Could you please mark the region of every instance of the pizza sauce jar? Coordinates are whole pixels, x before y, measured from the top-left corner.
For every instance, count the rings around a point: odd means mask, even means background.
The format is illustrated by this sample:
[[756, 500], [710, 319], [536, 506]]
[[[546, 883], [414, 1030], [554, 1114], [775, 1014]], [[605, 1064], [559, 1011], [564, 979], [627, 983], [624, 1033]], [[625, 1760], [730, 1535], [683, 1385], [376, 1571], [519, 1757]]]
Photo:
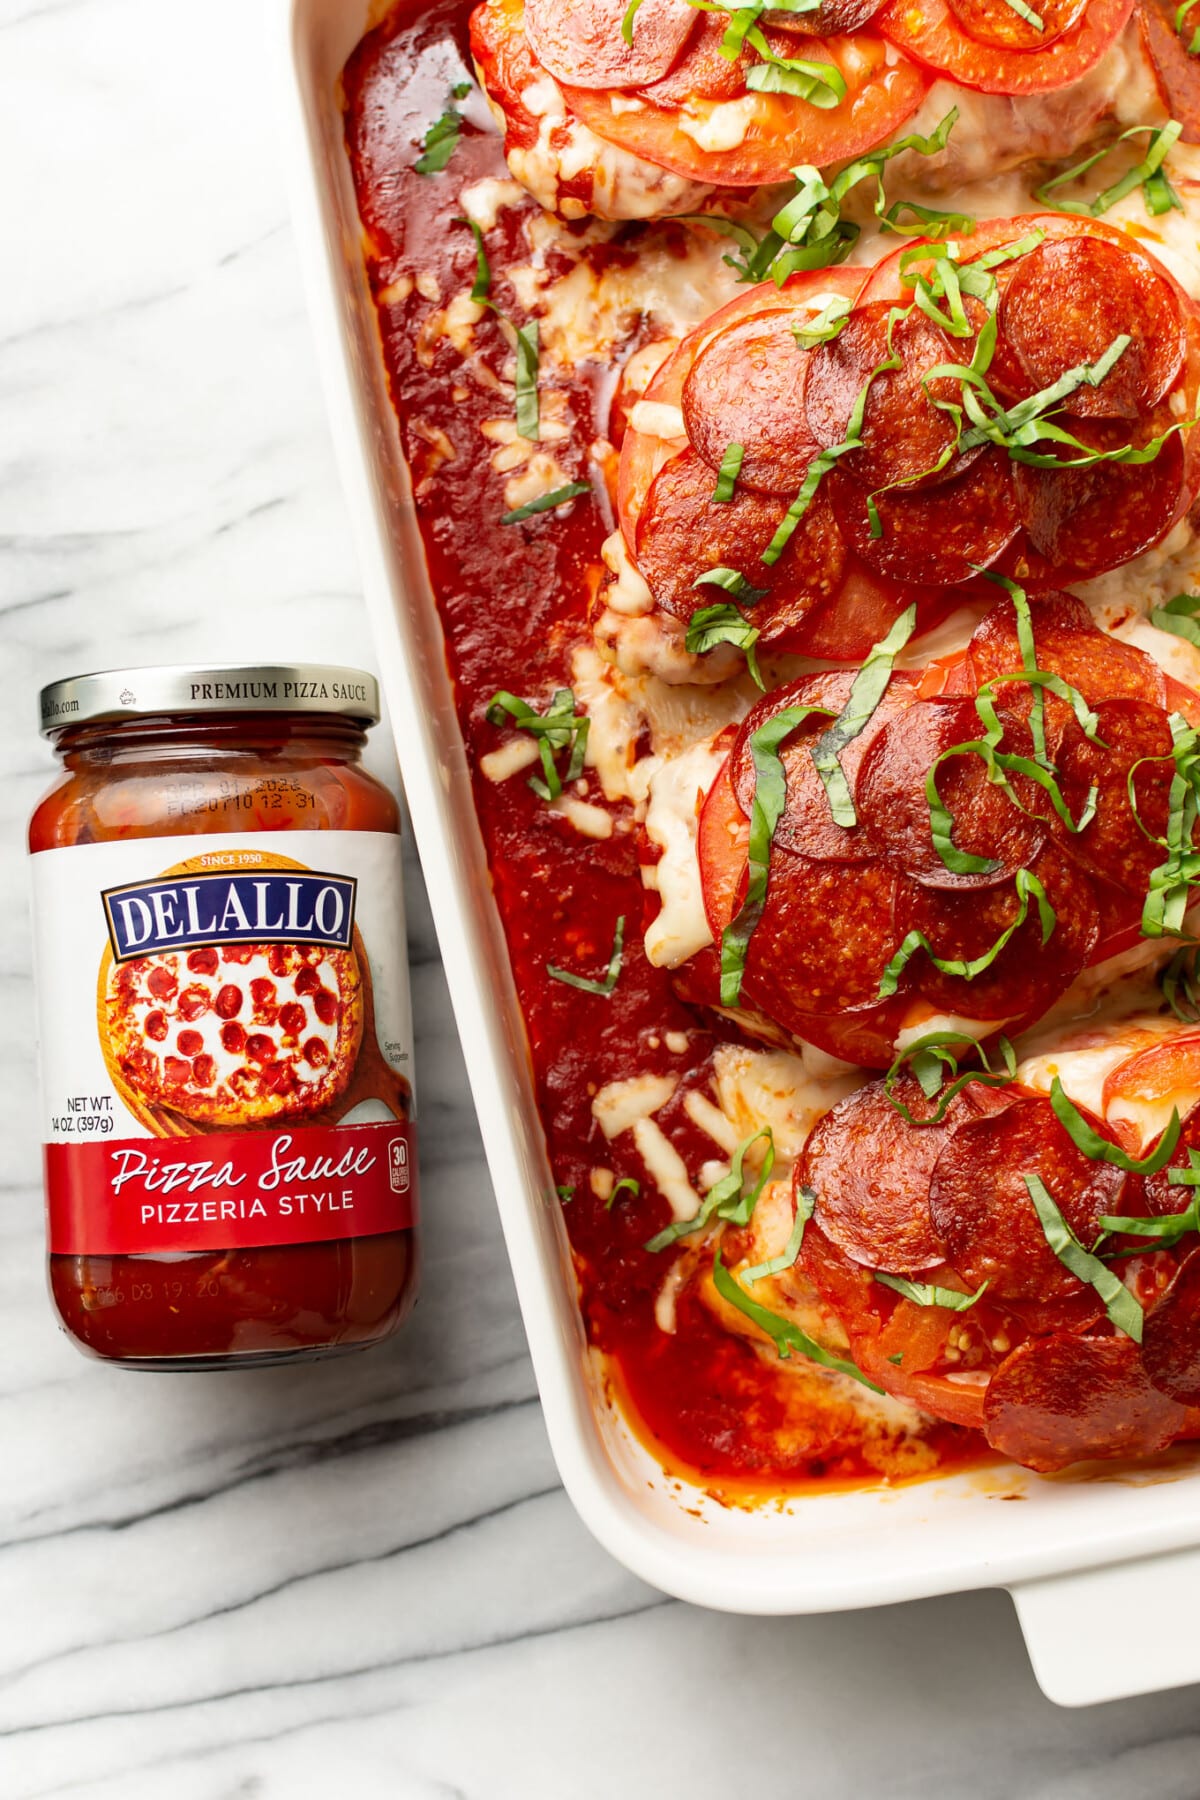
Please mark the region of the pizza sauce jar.
[[51, 1291], [64, 1328], [84, 1351], [129, 1367], [191, 1369], [309, 1358], [377, 1343], [399, 1325], [415, 1297], [415, 1137], [397, 801], [360, 764], [367, 726], [379, 719], [374, 677], [338, 667], [207, 667], [124, 670], [58, 682], [41, 693], [42, 724], [65, 768], [30, 823]]

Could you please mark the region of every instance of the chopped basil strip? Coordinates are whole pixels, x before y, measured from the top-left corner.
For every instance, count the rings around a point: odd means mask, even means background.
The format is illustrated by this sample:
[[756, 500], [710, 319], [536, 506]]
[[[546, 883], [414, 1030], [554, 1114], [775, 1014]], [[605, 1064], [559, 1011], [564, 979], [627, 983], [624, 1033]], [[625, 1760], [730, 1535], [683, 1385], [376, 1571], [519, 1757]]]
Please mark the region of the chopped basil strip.
[[729, 643], [742, 650], [751, 676], [758, 688], [765, 692], [765, 686], [757, 660], [756, 646], [760, 633], [731, 602], [723, 602], [696, 610], [688, 622], [684, 646], [689, 654], [701, 655], [724, 643]]
[[898, 1352], [892, 1354], [887, 1357], [888, 1362], [897, 1365], [901, 1365], [903, 1361], [903, 1352]]
[[1055, 1115], [1078, 1149], [1091, 1160], [1105, 1162], [1126, 1172], [1143, 1176], [1156, 1173], [1167, 1165], [1177, 1147], [1182, 1127], [1179, 1112], [1175, 1109], [1158, 1145], [1150, 1155], [1140, 1160], [1132, 1158], [1117, 1145], [1102, 1137], [1087, 1122], [1066, 1094], [1059, 1077], [1054, 1075], [1049, 1099]]
[[610, 1211], [623, 1191], [629, 1191], [635, 1198], [640, 1196], [641, 1188], [639, 1180], [635, 1178], [626, 1176], [621, 1178], [616, 1182], [605, 1203], [605, 1210]]
[[751, 65], [746, 74], [746, 88], [751, 91], [769, 93], [786, 93], [823, 110], [835, 108], [845, 99], [848, 91], [845, 79], [834, 63], [777, 56], [757, 25], [746, 31], [746, 38], [762, 60]]
[[[1147, 211], [1151, 216], [1159, 216], [1171, 209], [1184, 211], [1182, 201], [1167, 177], [1163, 167], [1166, 157], [1181, 135], [1182, 124], [1171, 119], [1162, 127], [1136, 126], [1122, 133], [1108, 145], [1035, 190], [1035, 199], [1060, 211], [1096, 218], [1101, 216], [1120, 200], [1140, 186]], [[1082, 177], [1122, 142], [1146, 133], [1150, 140], [1145, 158], [1091, 202], [1073, 201], [1050, 197], [1055, 190]], [[1190, 50], [1195, 50], [1197, 41], [1194, 37]]]
[[451, 91], [453, 99], [458, 100], [464, 99], [471, 94], [473, 88], [473, 84], [470, 80], [465, 80], [456, 84]]
[[1164, 607], [1152, 609], [1149, 614], [1150, 623], [1160, 629], [1182, 638], [1200, 649], [1200, 624], [1196, 616], [1200, 609], [1200, 596], [1188, 593], [1178, 593]]
[[539, 436], [539, 408], [538, 391], [539, 369], [539, 322], [535, 318], [516, 331], [516, 425], [519, 436], [528, 441], [537, 441]]
[[[1193, 842], [1200, 787], [1200, 737], [1179, 713], [1169, 714], [1174, 770], [1168, 796], [1168, 816], [1166, 840], [1158, 840], [1166, 851], [1166, 859], [1151, 872], [1140, 925], [1143, 937], [1184, 936], [1184, 922], [1192, 884], [1200, 880], [1200, 857]], [[1128, 779], [1131, 794], [1137, 764]]]
[[624, 41], [627, 45], [632, 46], [634, 21], [643, 0], [631, 0], [622, 19], [621, 34]]
[[470, 299], [478, 304], [491, 306], [490, 295], [491, 275], [490, 266], [485, 247], [484, 234], [478, 222], [471, 218], [461, 217], [453, 222], [468, 225], [474, 237], [476, 245], [476, 274], [470, 293]]
[[712, 497], [714, 503], [728, 503], [733, 500], [736, 485], [744, 457], [744, 446], [732, 442], [725, 450], [719, 469], [717, 482]]
[[[861, 182], [873, 178], [877, 185], [873, 211], [885, 229], [902, 230], [888, 204], [881, 173], [889, 160], [907, 151], [929, 157], [944, 150], [959, 113], [953, 107], [927, 137], [912, 133], [850, 162], [828, 184], [819, 168], [804, 164], [791, 170], [797, 184], [796, 193], [773, 218], [771, 228], [740, 263], [729, 259], [743, 281], [756, 282], [771, 278], [779, 287], [793, 273], [833, 266], [846, 260], [862, 230], [858, 222], [842, 217], [842, 205], [850, 191]], [[941, 230], [933, 214], [922, 228], [930, 235], [941, 235], [959, 215], [947, 215]], [[827, 81], [831, 65], [799, 65], [820, 70]]]
[[625, 923], [625, 915], [620, 915], [616, 922], [612, 951], [605, 977], [599, 981], [583, 977], [550, 963], [546, 964], [547, 973], [554, 979], [579, 990], [609, 998], [616, 987], [622, 964]]
[[798, 1259], [802, 1246], [806, 1224], [812, 1216], [817, 1201], [814, 1189], [802, 1186], [797, 1192], [795, 1220], [786, 1245], [782, 1252], [762, 1263], [746, 1269], [742, 1277], [743, 1283], [752, 1284], [765, 1277], [778, 1274], [793, 1266]]
[[840, 754], [864, 729], [874, 714], [889, 684], [895, 657], [907, 643], [915, 630], [917, 609], [915, 602], [896, 621], [887, 635], [873, 646], [855, 679], [843, 710], [812, 747], [812, 759], [824, 785], [833, 818], [838, 825], [848, 829], [857, 824], [857, 817], [847, 781], [839, 760]]
[[930, 816], [930, 828], [933, 844], [943, 864], [954, 873], [993, 873], [1002, 866], [997, 860], [958, 849], [953, 840], [953, 817], [941, 799], [936, 780], [938, 769], [948, 759], [959, 755], [979, 753], [980, 746], [978, 740], [960, 745], [952, 746], [936, 758], [926, 775], [924, 789]]
[[[484, 715], [494, 727], [511, 723], [535, 737], [538, 746], [545, 778], [529, 777], [529, 786], [547, 802], [562, 795], [564, 785], [579, 778], [583, 771], [590, 722], [587, 716], [575, 712], [575, 698], [572, 688], [555, 690], [545, 713], [538, 713], [531, 704], [504, 690], [494, 693]], [[565, 749], [570, 752], [566, 771], [560, 774], [555, 761], [556, 753]]]
[[1200, 974], [1197, 967], [1197, 945], [1189, 944], [1180, 949], [1159, 972], [1158, 981], [1166, 1001], [1175, 1017], [1186, 1023], [1200, 1023]]
[[566, 1205], [574, 1198], [575, 1192], [575, 1188], [561, 1184], [557, 1186], [556, 1191], [561, 1204]]
[[[1118, 334], [1094, 364], [1083, 363], [1065, 372], [1055, 383], [1005, 409], [994, 395], [984, 376], [976, 367], [951, 364], [935, 365], [923, 379], [923, 384], [947, 377], [962, 383], [963, 406], [972, 420], [972, 428], [962, 434], [957, 447], [964, 451], [989, 442], [1005, 448], [1013, 458], [1046, 467], [1070, 467], [1103, 460], [1125, 461], [1154, 460], [1162, 444], [1150, 456], [1127, 445], [1115, 451], [1095, 452], [1044, 417], [1062, 401], [1083, 387], [1098, 388], [1133, 340], [1128, 334]], [[1078, 447], [1085, 454], [1079, 459], [1041, 458], [1028, 447], [1047, 438]], [[950, 410], [949, 403], [941, 402], [942, 410]]]
[[765, 597], [769, 590], [755, 589], [740, 572], [731, 568], [719, 566], [706, 571], [696, 578], [692, 586], [711, 585], [721, 587], [729, 593], [736, 604], [744, 608], [752, 606]]
[[424, 154], [417, 159], [414, 166], [417, 173], [425, 175], [441, 172], [446, 168], [459, 141], [462, 123], [461, 115], [452, 107], [448, 107], [436, 121], [428, 127], [421, 144]]
[[810, 348], [819, 343], [830, 341], [838, 335], [853, 311], [853, 303], [847, 296], [833, 295], [809, 326], [793, 325], [793, 333], [800, 348]]
[[[996, 1045], [1004, 1070], [994, 1069], [982, 1042], [966, 1033], [946, 1031], [929, 1033], [916, 1040], [897, 1056], [884, 1078], [884, 1093], [891, 1105], [909, 1125], [918, 1128], [940, 1124], [956, 1096], [971, 1083], [1000, 1087], [1010, 1084], [1016, 1077], [1016, 1055], [1010, 1040], [1003, 1033], [998, 1036]], [[937, 1105], [931, 1113], [922, 1117], [915, 1116], [905, 1102], [896, 1099], [894, 1087], [906, 1064], [928, 1100], [937, 1099]], [[961, 1059], [956, 1050], [974, 1052], [982, 1066], [960, 1074]]]
[[[988, 578], [1004, 588], [1008, 593], [1013, 605], [1023, 668], [1027, 674], [1037, 671], [1038, 667], [1031, 612], [1026, 592], [1020, 585], [1003, 575], [980, 571]], [[1030, 725], [1036, 760], [1046, 769], [1051, 766], [1047, 755], [1044, 720], [1044, 692], [1039, 688], [1035, 688], [1030, 719]]]
[[720, 960], [721, 967], [720, 1000], [723, 1006], [737, 1006], [750, 939], [760, 919], [767, 892], [771, 847], [775, 831], [786, 803], [786, 778], [778, 750], [789, 735], [810, 715], [831, 716], [828, 707], [792, 706], [775, 715], [751, 734], [749, 742], [755, 773], [755, 786], [751, 809], [748, 854], [748, 885], [741, 908], [722, 934]]
[[[697, 1213], [691, 1218], [675, 1221], [648, 1241], [645, 1246], [648, 1251], [659, 1252], [684, 1237], [702, 1231], [715, 1216], [735, 1226], [748, 1224], [774, 1166], [775, 1156], [773, 1131], [765, 1125], [740, 1144], [734, 1154], [729, 1172], [708, 1190]], [[747, 1154], [755, 1143], [765, 1138], [766, 1144], [758, 1180], [748, 1192], [743, 1192], [745, 1180], [744, 1165]]]
[[1188, 1149], [1190, 1168], [1168, 1170], [1168, 1182], [1174, 1186], [1191, 1186], [1197, 1189], [1184, 1211], [1154, 1217], [1107, 1215], [1101, 1217], [1100, 1223], [1106, 1232], [1137, 1237], [1148, 1240], [1144, 1247], [1140, 1245], [1129, 1251], [1115, 1252], [1114, 1256], [1149, 1253], [1154, 1250], [1172, 1248], [1188, 1234], [1200, 1231], [1200, 1153], [1193, 1149]]
[[793, 1351], [815, 1363], [850, 1377], [876, 1393], [884, 1392], [853, 1363], [828, 1352], [797, 1325], [764, 1307], [750, 1297], [732, 1272], [723, 1264], [719, 1248], [714, 1255], [713, 1278], [717, 1292], [739, 1310], [773, 1340], [781, 1360], [789, 1358]]
[[718, 214], [670, 215], [670, 222], [699, 225], [732, 239], [742, 246], [742, 257], [727, 255], [722, 260], [738, 274], [739, 280], [744, 281], [757, 279], [750, 272], [753, 260], [758, 254], [762, 240], [745, 224]]
[[939, 1307], [958, 1312], [965, 1312], [975, 1305], [983, 1295], [989, 1284], [986, 1279], [973, 1295], [939, 1286], [916, 1282], [900, 1277], [877, 1271], [874, 1277], [876, 1282], [893, 1290], [916, 1305], [923, 1307]]
[[526, 503], [520, 507], [502, 514], [501, 525], [512, 525], [557, 507], [577, 497], [591, 492], [591, 484], [581, 481], [575, 481]]
[[1030, 899], [1037, 904], [1043, 945], [1047, 942], [1056, 925], [1056, 914], [1039, 879], [1023, 867], [1015, 875], [1015, 889], [1020, 902], [1018, 913], [989, 949], [972, 959], [947, 959], [937, 956], [924, 934], [916, 929], [909, 932], [884, 971], [879, 990], [879, 998], [889, 998], [897, 992], [901, 975], [914, 954], [922, 948], [938, 970], [970, 982], [989, 969], [1017, 931], [1023, 926], [1029, 913]]
[[1143, 1309], [1137, 1299], [1124, 1285], [1112, 1269], [1081, 1245], [1039, 1176], [1026, 1174], [1023, 1179], [1048, 1244], [1060, 1261], [1082, 1282], [1092, 1287], [1104, 1302], [1107, 1316], [1115, 1327], [1136, 1342], [1141, 1343], [1144, 1319]]

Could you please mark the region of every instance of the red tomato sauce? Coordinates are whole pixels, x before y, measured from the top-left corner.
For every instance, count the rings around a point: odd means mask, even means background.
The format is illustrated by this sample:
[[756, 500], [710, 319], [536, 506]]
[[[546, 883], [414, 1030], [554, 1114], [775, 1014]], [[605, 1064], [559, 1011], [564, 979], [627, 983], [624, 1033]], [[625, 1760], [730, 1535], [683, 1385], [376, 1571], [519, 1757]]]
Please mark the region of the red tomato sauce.
[[[684, 1004], [641, 952], [644, 899], [632, 813], [619, 808], [610, 839], [585, 839], [517, 778], [495, 783], [481, 774], [478, 760], [510, 735], [486, 721], [488, 702], [502, 688], [533, 701], [571, 683], [571, 652], [590, 639], [588, 611], [603, 575], [599, 547], [612, 527], [612, 504], [601, 483], [563, 518], [550, 513], [504, 527], [504, 477], [494, 471], [482, 423], [511, 412], [512, 400], [467, 377], [458, 351], [427, 327], [438, 306], [471, 286], [476, 266], [475, 238], [461, 222], [460, 190], [487, 176], [508, 179], [499, 137], [465, 124], [446, 173], [425, 177], [413, 171], [423, 135], [471, 73], [466, 44], [467, 6], [446, 0], [426, 10], [404, 6], [363, 40], [343, 72], [347, 135], [383, 349], [472, 771], [476, 804], [529, 1036], [539, 1104], [556, 1181], [573, 1192], [564, 1207], [589, 1341], [607, 1356], [612, 1385], [633, 1427], [669, 1469], [731, 1496], [875, 1479], [890, 1472], [855, 1439], [781, 1428], [794, 1417], [793, 1375], [723, 1328], [690, 1289], [681, 1294], [674, 1334], [659, 1330], [653, 1310], [671, 1259], [644, 1246], [670, 1217], [626, 1134], [608, 1143], [593, 1118], [590, 1101], [601, 1086], [637, 1074], [671, 1072], [680, 1086], [657, 1118], [692, 1170], [713, 1157], [715, 1145], [686, 1118], [683, 1095], [709, 1079], [714, 1038], [707, 1017]], [[552, 446], [567, 480], [589, 480], [588, 446], [607, 437], [618, 369], [597, 362], [555, 373], [555, 388], [566, 388], [570, 438]], [[530, 258], [521, 227], [535, 209], [533, 200], [502, 210], [486, 237], [494, 305], [520, 324], [525, 316], [505, 270]], [[547, 961], [593, 979], [603, 978], [620, 916], [626, 921], [624, 965], [611, 996], [582, 993], [547, 975]], [[957, 1427], [932, 1424], [925, 1440], [941, 1469], [987, 1458], [980, 1436]], [[511, 350], [493, 313], [475, 327], [473, 354], [498, 373]], [[624, 1190], [609, 1210], [588, 1185], [597, 1164], [642, 1182], [639, 1196]], [[642, 226], [586, 253], [594, 259], [634, 257]], [[640, 345], [635, 321], [618, 361]], [[667, 1048], [672, 1033], [688, 1034], [684, 1053]]]

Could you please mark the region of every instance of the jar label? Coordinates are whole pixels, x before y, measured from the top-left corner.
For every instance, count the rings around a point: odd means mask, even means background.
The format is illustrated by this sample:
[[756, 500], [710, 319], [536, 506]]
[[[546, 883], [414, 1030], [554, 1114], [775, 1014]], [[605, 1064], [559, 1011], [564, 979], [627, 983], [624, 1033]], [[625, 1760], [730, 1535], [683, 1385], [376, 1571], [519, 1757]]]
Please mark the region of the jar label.
[[50, 1250], [62, 1254], [155, 1254], [296, 1243], [382, 1234], [412, 1225], [416, 1204], [410, 1017], [398, 837], [385, 832], [314, 831], [269, 838], [144, 838], [40, 851], [32, 858]]

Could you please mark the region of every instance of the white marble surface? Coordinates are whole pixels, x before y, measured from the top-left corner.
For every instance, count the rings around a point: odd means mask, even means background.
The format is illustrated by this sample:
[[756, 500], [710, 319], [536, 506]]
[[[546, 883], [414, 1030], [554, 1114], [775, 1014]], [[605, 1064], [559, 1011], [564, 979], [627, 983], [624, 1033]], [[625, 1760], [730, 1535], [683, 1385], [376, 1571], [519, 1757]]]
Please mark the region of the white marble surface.
[[383, 1800], [717, 1796], [746, 1789], [790, 1796], [978, 1796], [980, 1800], [1193, 1800], [1200, 1791], [1200, 1708], [1196, 1689], [1078, 1713], [1059, 1712], [1036, 1692], [1007, 1597], [988, 1593], [830, 1619], [766, 1622], [717, 1616], [666, 1601], [625, 1573], [591, 1542], [558, 1487], [540, 1416], [418, 873], [410, 869], [427, 1254], [424, 1300], [408, 1332], [377, 1353], [305, 1372], [153, 1379], [91, 1367], [57, 1334], [44, 1291], [29, 1039], [32, 1006], [21, 833], [51, 761], [33, 733], [34, 688], [56, 674], [111, 663], [278, 652], [370, 660], [351, 547], [327, 441], [260, 72], [261, 28], [251, 0], [0, 0], [0, 614], [3, 646], [0, 1123], [0, 1797], [74, 1794], [94, 1800]]

